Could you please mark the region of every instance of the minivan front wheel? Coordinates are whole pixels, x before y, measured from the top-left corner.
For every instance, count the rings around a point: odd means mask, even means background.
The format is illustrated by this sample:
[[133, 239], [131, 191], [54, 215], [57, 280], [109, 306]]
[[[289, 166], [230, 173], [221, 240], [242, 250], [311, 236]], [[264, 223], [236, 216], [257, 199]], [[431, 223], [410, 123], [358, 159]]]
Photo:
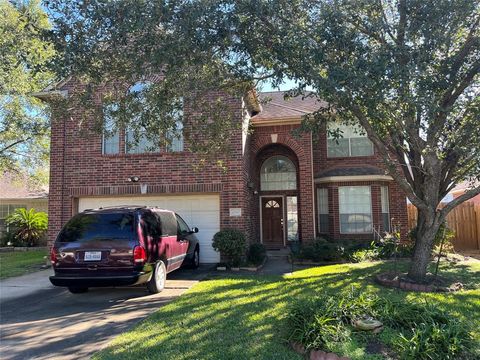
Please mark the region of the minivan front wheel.
[[199, 254], [199, 250], [198, 245], [195, 249], [192, 259], [191, 263], [191, 267], [195, 269], [197, 269], [199, 267], [200, 263]]
[[166, 280], [166, 276], [167, 274], [165, 265], [162, 261], [158, 261], [155, 267], [154, 272], [152, 275], [151, 279], [148, 281], [147, 285], [147, 289], [148, 289], [150, 293], [155, 294], [160, 292], [164, 289]]

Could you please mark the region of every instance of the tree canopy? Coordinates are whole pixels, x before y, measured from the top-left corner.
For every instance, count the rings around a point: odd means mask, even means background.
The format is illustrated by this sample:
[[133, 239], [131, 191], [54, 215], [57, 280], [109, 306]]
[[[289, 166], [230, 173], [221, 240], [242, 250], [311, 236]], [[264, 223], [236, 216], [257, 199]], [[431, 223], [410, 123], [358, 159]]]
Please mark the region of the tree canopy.
[[48, 162], [49, 134], [49, 126], [48, 107], [30, 94], [43, 90], [52, 80], [55, 74], [47, 68], [55, 53], [53, 45], [43, 37], [50, 28], [48, 17], [41, 7], [39, 1], [12, 1], [0, 0], [0, 170], [17, 171], [25, 169], [44, 171], [43, 167]]
[[[327, 101], [331, 106], [304, 118], [303, 130], [315, 132], [329, 120], [360, 123], [384, 160], [387, 170], [419, 210], [415, 255], [409, 276], [423, 280], [436, 232], [450, 210], [460, 203], [480, 193], [478, 185], [440, 210], [439, 202], [459, 181], [480, 179], [479, 82], [480, 58], [480, 2], [473, 0], [234, 0], [210, 0], [158, 2], [126, 0], [113, 2], [91, 1], [82, 3], [51, 0], [46, 3], [55, 19], [54, 36], [58, 51], [63, 54], [56, 66], [59, 73], [77, 76], [88, 83], [101, 84], [119, 80], [131, 83], [151, 74], [161, 74], [163, 80], [151, 88], [147, 107], [142, 112], [141, 126], [159, 130], [171, 127], [161, 109], [172, 99], [213, 89], [243, 92], [260, 80], [270, 78], [276, 85], [287, 76], [298, 81], [299, 87], [291, 91], [290, 96], [305, 96], [307, 86], [315, 91], [308, 95]], [[209, 117], [221, 132], [230, 130], [223, 118], [212, 111]], [[129, 101], [135, 102], [134, 96], [124, 95], [127, 110]], [[151, 107], [159, 111], [147, 113]]]

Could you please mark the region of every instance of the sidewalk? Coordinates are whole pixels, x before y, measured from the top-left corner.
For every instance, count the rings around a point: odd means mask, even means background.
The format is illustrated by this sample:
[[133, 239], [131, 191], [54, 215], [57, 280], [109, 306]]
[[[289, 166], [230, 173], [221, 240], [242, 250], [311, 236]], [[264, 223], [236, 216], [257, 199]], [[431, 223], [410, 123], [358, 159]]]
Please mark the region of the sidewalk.
[[53, 269], [47, 269], [19, 276], [0, 280], [0, 302], [2, 302], [16, 298], [23, 297], [34, 293], [40, 290], [54, 288], [49, 280], [49, 276], [53, 274]]

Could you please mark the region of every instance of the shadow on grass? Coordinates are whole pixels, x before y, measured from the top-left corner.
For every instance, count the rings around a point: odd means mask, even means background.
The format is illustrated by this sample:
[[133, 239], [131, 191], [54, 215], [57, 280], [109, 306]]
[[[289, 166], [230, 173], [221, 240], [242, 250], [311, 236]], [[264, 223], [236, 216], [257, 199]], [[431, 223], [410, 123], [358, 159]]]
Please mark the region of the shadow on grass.
[[[378, 263], [346, 264], [305, 269], [296, 272], [291, 276], [256, 276], [252, 275], [224, 276], [214, 276], [211, 280], [202, 282], [193, 289], [174, 302], [166, 306], [130, 331], [117, 338], [109, 348], [94, 357], [98, 359], [125, 359], [138, 358], [173, 359], [302, 359], [299, 355], [290, 350], [285, 344], [284, 319], [289, 305], [297, 299], [308, 298], [327, 291], [334, 296], [353, 286], [362, 290], [368, 290], [390, 298], [405, 301], [435, 301], [440, 308], [457, 313], [460, 316], [478, 322], [480, 307], [478, 300], [479, 291], [473, 290], [447, 294], [433, 294], [409, 293], [394, 289], [387, 289], [375, 284], [372, 279], [374, 274], [392, 269], [393, 263]], [[472, 271], [468, 265], [442, 266], [442, 270], [450, 276], [458, 276], [478, 285], [480, 270]], [[398, 265], [401, 271], [406, 268], [406, 264], [402, 263]]]

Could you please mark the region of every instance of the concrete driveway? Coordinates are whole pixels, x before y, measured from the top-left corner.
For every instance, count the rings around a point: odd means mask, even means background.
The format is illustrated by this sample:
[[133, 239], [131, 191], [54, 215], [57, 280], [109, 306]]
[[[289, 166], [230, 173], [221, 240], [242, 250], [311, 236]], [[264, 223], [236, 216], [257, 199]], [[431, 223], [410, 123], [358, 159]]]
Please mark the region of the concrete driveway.
[[197, 270], [179, 270], [169, 274], [165, 291], [156, 295], [150, 295], [144, 287], [94, 288], [83, 294], [71, 294], [66, 289], [53, 287], [48, 280], [51, 270], [47, 270], [15, 278], [0, 281], [0, 359], [10, 359], [77, 359], [88, 358], [95, 352], [100, 350], [115, 337], [165, 304], [179, 296], [209, 274], [210, 267], [202, 267]]

